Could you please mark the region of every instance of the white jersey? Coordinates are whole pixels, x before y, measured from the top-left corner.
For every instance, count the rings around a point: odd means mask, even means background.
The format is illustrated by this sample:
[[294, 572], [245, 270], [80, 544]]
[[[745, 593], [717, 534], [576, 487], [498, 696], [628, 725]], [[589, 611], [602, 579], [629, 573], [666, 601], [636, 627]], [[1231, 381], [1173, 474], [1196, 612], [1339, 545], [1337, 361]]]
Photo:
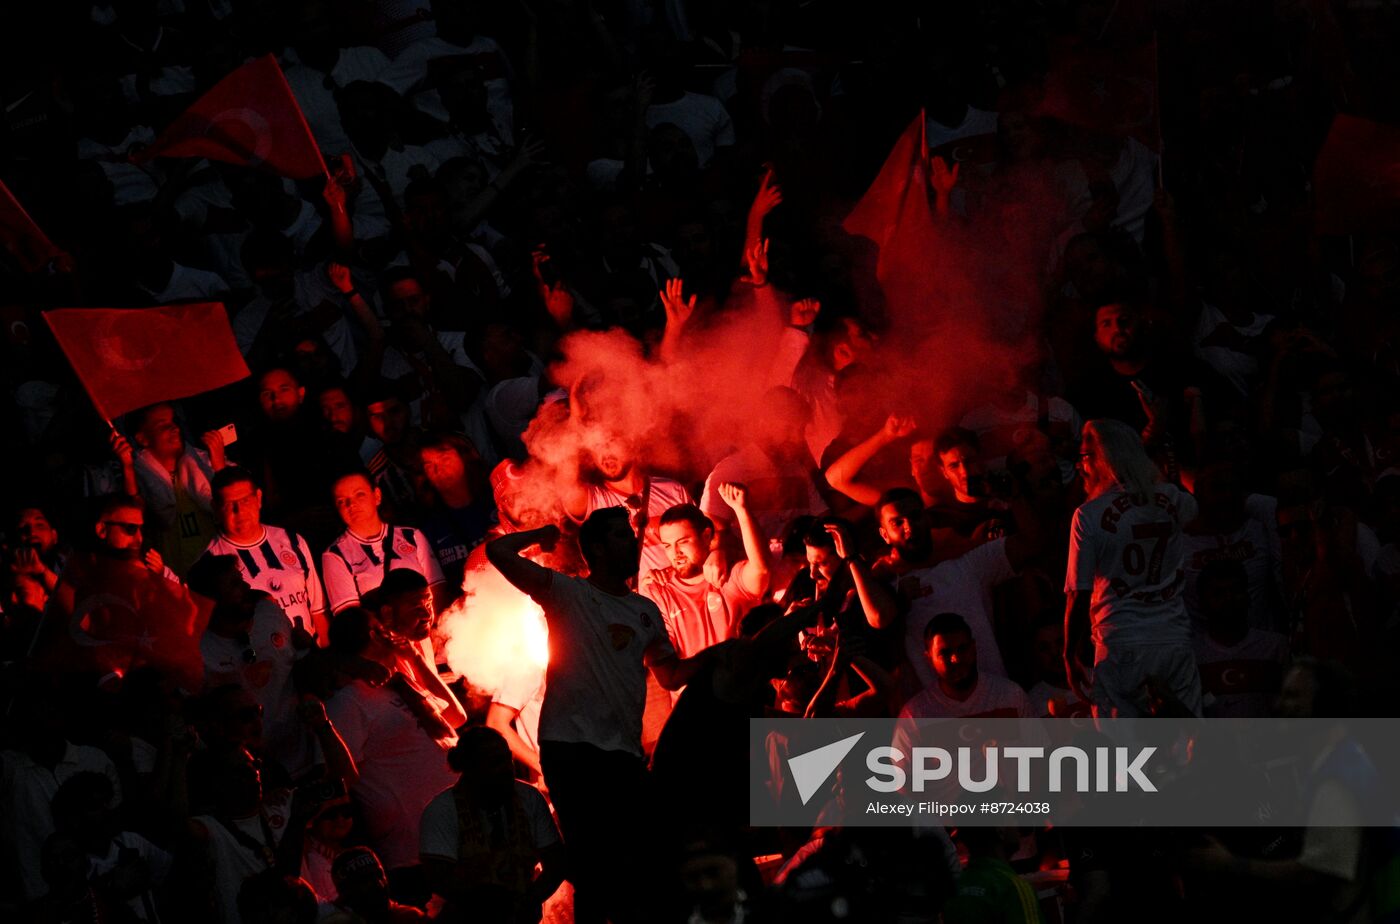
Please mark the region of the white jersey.
[[407, 568], [420, 573], [431, 586], [444, 582], [443, 573], [427, 537], [414, 528], [385, 525], [373, 537], [363, 538], [347, 529], [323, 553], [321, 561], [330, 610], [335, 613], [348, 606], [359, 603], [363, 595], [381, 584], [388, 570]]
[[[646, 512], [640, 529], [642, 542], [639, 575], [647, 575], [650, 571], [667, 568], [670, 564], [659, 538], [660, 516], [672, 507], [693, 502], [686, 488], [678, 482], [661, 476], [649, 476], [644, 492], [647, 499]], [[605, 484], [591, 484], [587, 487], [588, 507], [583, 519], [597, 510], [620, 506], [626, 508], [628, 497]], [[638, 516], [632, 514], [634, 530], [638, 528]]]
[[905, 623], [905, 653], [921, 683], [926, 687], [936, 686], [936, 677], [928, 660], [924, 631], [934, 616], [944, 612], [957, 613], [967, 622], [976, 645], [979, 671], [984, 676], [995, 675], [1003, 678], [1008, 674], [994, 632], [992, 591], [995, 586], [1014, 577], [1015, 573], [1005, 551], [1006, 540], [1002, 538], [981, 544], [958, 558], [946, 560], [932, 567], [913, 571], [898, 579], [899, 592], [909, 608]]
[[1265, 717], [1271, 714], [1272, 702], [1280, 687], [1288, 655], [1287, 637], [1275, 632], [1251, 628], [1239, 642], [1233, 645], [1224, 645], [1205, 632], [1195, 639], [1194, 647], [1205, 701], [1204, 712], [1207, 717], [1223, 718]]
[[264, 709], [264, 737], [268, 751], [296, 776], [310, 769], [319, 757], [314, 742], [296, 711], [299, 701], [292, 677], [295, 662], [301, 655], [294, 647], [292, 639], [293, 626], [287, 616], [268, 597], [256, 601], [252, 625], [246, 640], [237, 640], [206, 631], [199, 642], [204, 664], [206, 690], [230, 683], [245, 688]]
[[311, 614], [326, 611], [325, 598], [320, 578], [314, 567], [314, 560], [305, 539], [285, 529], [274, 526], [264, 526], [262, 536], [254, 542], [246, 545], [234, 542], [221, 533], [206, 546], [206, 554], [235, 556], [245, 580], [253, 589], [265, 591], [294, 623], [300, 618], [305, 631], [315, 634]]
[[1141, 505], [1117, 486], [1078, 508], [1073, 516], [1065, 591], [1092, 592], [1090, 609], [1096, 660], [1104, 659], [1110, 643], [1116, 646], [1190, 644], [1190, 630], [1183, 597], [1186, 557], [1182, 526], [1197, 516], [1197, 503], [1191, 495], [1170, 484], [1159, 484]]
[[547, 669], [545, 693], [539, 724], [539, 740], [589, 744], [602, 750], [626, 751], [642, 758], [643, 713], [647, 698], [647, 665], [676, 656], [657, 605], [639, 594], [612, 595], [583, 579], [552, 572], [549, 585], [533, 596], [546, 614], [551, 655]]

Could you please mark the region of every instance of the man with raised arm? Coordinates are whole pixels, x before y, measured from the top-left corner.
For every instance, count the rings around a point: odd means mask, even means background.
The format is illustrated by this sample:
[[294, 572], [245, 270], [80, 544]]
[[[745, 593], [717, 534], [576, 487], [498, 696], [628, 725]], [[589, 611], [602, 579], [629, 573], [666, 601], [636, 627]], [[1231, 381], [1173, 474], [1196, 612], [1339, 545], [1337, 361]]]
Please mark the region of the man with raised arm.
[[504, 577], [542, 606], [548, 623], [551, 652], [539, 725], [541, 764], [575, 870], [576, 920], [582, 924], [608, 919], [617, 924], [646, 920], [649, 858], [644, 854], [643, 817], [647, 779], [641, 739], [648, 666], [666, 690], [683, 687], [710, 657], [707, 653], [683, 660], [676, 656], [657, 605], [627, 588], [638, 567], [638, 541], [623, 507], [611, 507], [591, 513], [577, 536], [590, 576], [577, 579], [536, 564], [520, 554], [535, 544], [549, 551], [561, 536], [555, 525], [509, 534], [487, 543], [486, 556]]
[[715, 582], [706, 577], [703, 567], [713, 540], [713, 522], [693, 504], [680, 504], [669, 509], [660, 517], [660, 540], [672, 566], [643, 574], [639, 581], [641, 592], [659, 606], [669, 635], [680, 656], [688, 657], [716, 643], [738, 636], [739, 622], [748, 610], [759, 603], [769, 584], [768, 545], [747, 508], [747, 489], [742, 485], [726, 483], [718, 488], [722, 499], [734, 511], [746, 555]]

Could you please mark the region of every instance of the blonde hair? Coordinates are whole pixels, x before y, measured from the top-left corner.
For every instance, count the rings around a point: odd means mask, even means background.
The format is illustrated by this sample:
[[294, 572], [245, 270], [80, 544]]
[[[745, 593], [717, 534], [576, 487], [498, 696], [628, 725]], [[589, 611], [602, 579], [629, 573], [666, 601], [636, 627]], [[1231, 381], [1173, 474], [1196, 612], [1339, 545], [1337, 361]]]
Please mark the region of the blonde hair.
[[1153, 488], [1160, 480], [1160, 470], [1147, 454], [1138, 433], [1125, 423], [1110, 419], [1097, 419], [1086, 422], [1083, 429], [1086, 438], [1091, 435], [1099, 450], [1102, 465], [1112, 474], [1114, 480], [1139, 504], [1146, 503]]

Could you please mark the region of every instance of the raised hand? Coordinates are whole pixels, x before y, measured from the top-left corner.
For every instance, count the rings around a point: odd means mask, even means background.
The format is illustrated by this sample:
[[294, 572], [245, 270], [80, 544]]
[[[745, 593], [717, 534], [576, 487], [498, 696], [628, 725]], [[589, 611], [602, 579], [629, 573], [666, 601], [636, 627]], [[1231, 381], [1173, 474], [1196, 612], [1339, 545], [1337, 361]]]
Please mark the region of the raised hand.
[[323, 189], [323, 198], [329, 208], [336, 212], [345, 212], [347, 207], [347, 197], [346, 188], [338, 178], [334, 177], [328, 179]]
[[769, 242], [768, 238], [763, 238], [746, 248], [745, 259], [748, 269], [747, 280], [756, 286], [766, 285], [769, 268], [768, 260]]
[[794, 327], [807, 327], [814, 323], [821, 309], [821, 304], [819, 300], [814, 298], [804, 298], [796, 301], [791, 305], [790, 325]]
[[219, 430], [210, 430], [201, 435], [201, 440], [209, 453], [211, 461], [216, 470], [224, 466], [226, 450], [223, 433]]
[[882, 434], [890, 441], [904, 438], [913, 434], [917, 428], [915, 420], [911, 417], [891, 414], [885, 422], [882, 428]]
[[742, 484], [725, 482], [718, 487], [718, 492], [722, 500], [737, 513], [746, 508], [748, 493], [747, 487]]
[[781, 188], [773, 180], [773, 169], [770, 165], [762, 177], [761, 182], [750, 209], [751, 218], [760, 220], [780, 204], [783, 200]]
[[536, 544], [541, 551], [548, 553], [554, 551], [562, 535], [561, 531], [557, 525], [549, 524], [536, 530]]
[[678, 277], [669, 280], [665, 283], [660, 293], [661, 300], [667, 317], [667, 328], [674, 328], [678, 330], [685, 325], [694, 312], [697, 302], [697, 296], [692, 294], [687, 301], [683, 296], [683, 280]]
[[940, 198], [946, 197], [956, 185], [960, 171], [960, 164], [955, 162], [951, 168], [943, 158], [934, 156], [930, 161], [929, 179], [931, 187]]
[[336, 289], [343, 294], [348, 295], [354, 291], [354, 283], [350, 268], [337, 262], [329, 262], [327, 266], [327, 278]]
[[840, 559], [845, 560], [849, 557], [848, 553], [852, 547], [852, 543], [847, 526], [843, 523], [827, 523], [822, 527], [833, 539], [835, 552]]
[[144, 563], [148, 569], [158, 575], [163, 574], [165, 566], [161, 555], [156, 549], [152, 548], [147, 550], [144, 559]]
[[109, 437], [109, 444], [124, 468], [129, 468], [132, 464], [134, 456], [134, 450], [129, 441], [116, 430], [112, 430]]

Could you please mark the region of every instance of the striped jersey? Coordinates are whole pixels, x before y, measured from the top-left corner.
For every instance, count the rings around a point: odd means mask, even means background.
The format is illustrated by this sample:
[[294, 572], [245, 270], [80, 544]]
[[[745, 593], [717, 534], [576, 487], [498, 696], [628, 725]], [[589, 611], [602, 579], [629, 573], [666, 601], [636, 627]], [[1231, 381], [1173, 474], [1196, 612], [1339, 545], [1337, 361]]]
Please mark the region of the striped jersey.
[[323, 553], [321, 561], [331, 612], [337, 612], [347, 606], [359, 603], [363, 594], [379, 586], [387, 569], [411, 568], [421, 574], [431, 586], [444, 582], [443, 573], [428, 538], [420, 531], [409, 527], [391, 526], [384, 524], [375, 536], [364, 538], [347, 529]]
[[262, 537], [247, 545], [236, 543], [220, 532], [206, 547], [206, 554], [235, 556], [245, 580], [252, 588], [266, 592], [294, 623], [299, 617], [306, 631], [314, 633], [315, 629], [311, 614], [326, 611], [325, 595], [309, 548], [304, 538], [288, 530], [265, 524]]

